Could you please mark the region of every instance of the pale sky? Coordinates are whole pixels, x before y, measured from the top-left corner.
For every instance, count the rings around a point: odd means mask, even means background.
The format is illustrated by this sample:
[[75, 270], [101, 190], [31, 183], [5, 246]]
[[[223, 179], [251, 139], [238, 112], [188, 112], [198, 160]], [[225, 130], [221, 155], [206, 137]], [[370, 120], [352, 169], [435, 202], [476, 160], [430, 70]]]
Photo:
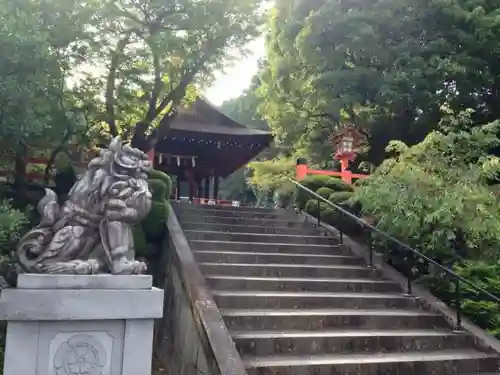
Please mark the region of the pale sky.
[[230, 67], [226, 68], [224, 72], [216, 72], [213, 84], [204, 91], [204, 95], [209, 101], [215, 105], [219, 105], [226, 100], [237, 97], [250, 85], [252, 77], [257, 73], [258, 65], [258, 60], [265, 55], [265, 50], [264, 35], [250, 43], [248, 47], [249, 52], [247, 56], [243, 56]]

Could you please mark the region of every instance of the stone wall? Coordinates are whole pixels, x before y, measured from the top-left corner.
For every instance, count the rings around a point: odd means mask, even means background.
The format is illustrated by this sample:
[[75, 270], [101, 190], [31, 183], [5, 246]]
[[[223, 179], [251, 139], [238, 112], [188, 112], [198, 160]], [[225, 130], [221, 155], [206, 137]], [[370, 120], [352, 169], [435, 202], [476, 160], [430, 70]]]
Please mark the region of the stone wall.
[[168, 220], [169, 240], [162, 253], [161, 269], [165, 270], [165, 274], [158, 276], [164, 280], [164, 284], [158, 286], [164, 288], [164, 312], [163, 319], [157, 323], [155, 341], [155, 360], [158, 365], [164, 368], [166, 374], [171, 375], [211, 374], [216, 375], [246, 375], [246, 372], [232, 340], [194, 259], [190, 247], [172, 209]]
[[162, 324], [163, 333], [162, 342], [158, 346], [157, 357], [165, 367], [168, 374], [176, 375], [185, 374], [217, 374], [218, 372], [211, 353], [207, 353], [207, 339], [200, 330], [196, 313], [188, 296], [185, 292], [178, 272], [175, 266], [171, 262], [167, 267], [167, 279], [165, 283], [165, 314]]

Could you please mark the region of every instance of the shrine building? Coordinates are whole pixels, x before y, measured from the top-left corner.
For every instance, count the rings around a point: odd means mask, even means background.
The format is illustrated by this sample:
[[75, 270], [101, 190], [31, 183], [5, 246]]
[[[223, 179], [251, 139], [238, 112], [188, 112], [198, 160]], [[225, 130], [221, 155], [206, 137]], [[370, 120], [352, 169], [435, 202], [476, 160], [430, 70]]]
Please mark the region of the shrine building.
[[220, 178], [225, 178], [239, 168], [243, 166], [269, 146], [273, 138], [270, 132], [252, 129], [241, 124], [220, 112], [217, 108], [202, 98], [198, 99], [188, 107], [180, 107], [166, 138], [158, 142], [155, 148], [154, 162], [155, 168], [175, 177], [176, 183], [173, 187], [177, 201], [183, 196], [193, 200], [218, 199], [218, 194]]

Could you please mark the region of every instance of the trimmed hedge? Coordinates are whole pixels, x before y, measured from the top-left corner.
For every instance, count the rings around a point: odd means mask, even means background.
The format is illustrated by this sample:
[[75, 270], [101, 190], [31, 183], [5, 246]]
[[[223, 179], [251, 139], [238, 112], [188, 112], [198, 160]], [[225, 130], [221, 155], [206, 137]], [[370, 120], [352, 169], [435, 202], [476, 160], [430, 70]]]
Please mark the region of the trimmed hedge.
[[352, 186], [344, 182], [339, 178], [330, 176], [320, 175], [311, 175], [304, 178], [301, 183], [310, 189], [316, 191], [322, 187], [328, 187], [335, 191], [353, 191]]
[[[342, 191], [353, 191], [352, 186], [335, 177], [320, 175], [311, 175], [304, 178], [300, 183], [311, 190], [315, 192], [319, 189], [325, 187], [330, 189], [335, 192]], [[300, 209], [304, 209], [308, 201], [311, 197], [309, 193], [300, 188], [297, 188], [296, 204]], [[328, 197], [327, 195], [325, 199]]]
[[150, 171], [149, 175], [149, 179], [150, 181], [154, 180], [158, 180], [162, 181], [165, 185], [166, 189], [164, 197], [166, 200], [170, 199], [170, 195], [172, 186], [172, 181], [170, 177], [165, 173], [161, 171], [154, 169]]
[[321, 187], [315, 192], [323, 198], [325, 199], [329, 199], [330, 195], [331, 195], [336, 192], [335, 191], [328, 187]]
[[150, 252], [150, 246], [147, 242], [145, 234], [142, 225], [137, 225], [132, 228], [133, 239], [134, 239], [135, 256], [147, 256]]
[[[318, 216], [318, 202], [316, 199], [312, 199], [307, 202], [307, 203], [305, 207], [305, 211], [309, 214], [316, 217]], [[328, 212], [335, 209], [326, 203], [322, 202], [321, 201], [319, 205], [321, 213], [321, 217], [323, 220], [323, 215]]]
[[152, 179], [148, 180], [149, 189], [152, 195], [152, 200], [155, 201], [164, 201], [168, 190], [167, 191], [167, 186], [162, 180], [156, 179]]
[[136, 249], [136, 253], [141, 256], [146, 256], [151, 252], [155, 244], [161, 243], [165, 237], [167, 229], [167, 221], [170, 207], [167, 200], [170, 195], [171, 183], [170, 177], [161, 171], [155, 170], [151, 170], [148, 182], [149, 188], [152, 195], [152, 203], [150, 211], [141, 224], [133, 229], [133, 233]]
[[335, 204], [341, 205], [345, 202], [352, 198], [353, 194], [352, 192], [333, 192], [330, 196], [329, 194], [328, 200]]
[[[342, 231], [342, 232], [356, 236], [361, 234], [361, 226], [354, 220], [338, 210], [324, 202], [320, 202], [320, 217], [322, 221]], [[344, 191], [334, 192], [328, 197], [328, 200], [355, 215], [359, 215], [360, 211], [361, 211], [359, 205], [355, 202], [351, 201], [353, 194], [352, 192]], [[305, 206], [305, 211], [314, 217], [318, 217], [318, 207], [316, 199], [310, 199]]]
[[151, 210], [142, 223], [143, 230], [146, 236], [146, 240], [149, 242], [155, 243], [160, 241], [164, 238], [167, 227], [167, 222], [169, 211], [169, 204], [165, 200], [161, 201], [153, 201], [152, 203]]

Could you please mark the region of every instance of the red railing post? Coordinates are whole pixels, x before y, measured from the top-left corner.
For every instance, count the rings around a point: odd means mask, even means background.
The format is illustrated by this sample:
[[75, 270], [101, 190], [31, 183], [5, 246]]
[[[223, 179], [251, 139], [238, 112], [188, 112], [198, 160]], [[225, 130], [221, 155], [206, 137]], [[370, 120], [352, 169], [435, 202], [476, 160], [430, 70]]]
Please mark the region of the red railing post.
[[300, 181], [306, 177], [308, 173], [308, 169], [307, 160], [302, 158], [298, 158], [296, 164], [296, 180], [299, 181]]

